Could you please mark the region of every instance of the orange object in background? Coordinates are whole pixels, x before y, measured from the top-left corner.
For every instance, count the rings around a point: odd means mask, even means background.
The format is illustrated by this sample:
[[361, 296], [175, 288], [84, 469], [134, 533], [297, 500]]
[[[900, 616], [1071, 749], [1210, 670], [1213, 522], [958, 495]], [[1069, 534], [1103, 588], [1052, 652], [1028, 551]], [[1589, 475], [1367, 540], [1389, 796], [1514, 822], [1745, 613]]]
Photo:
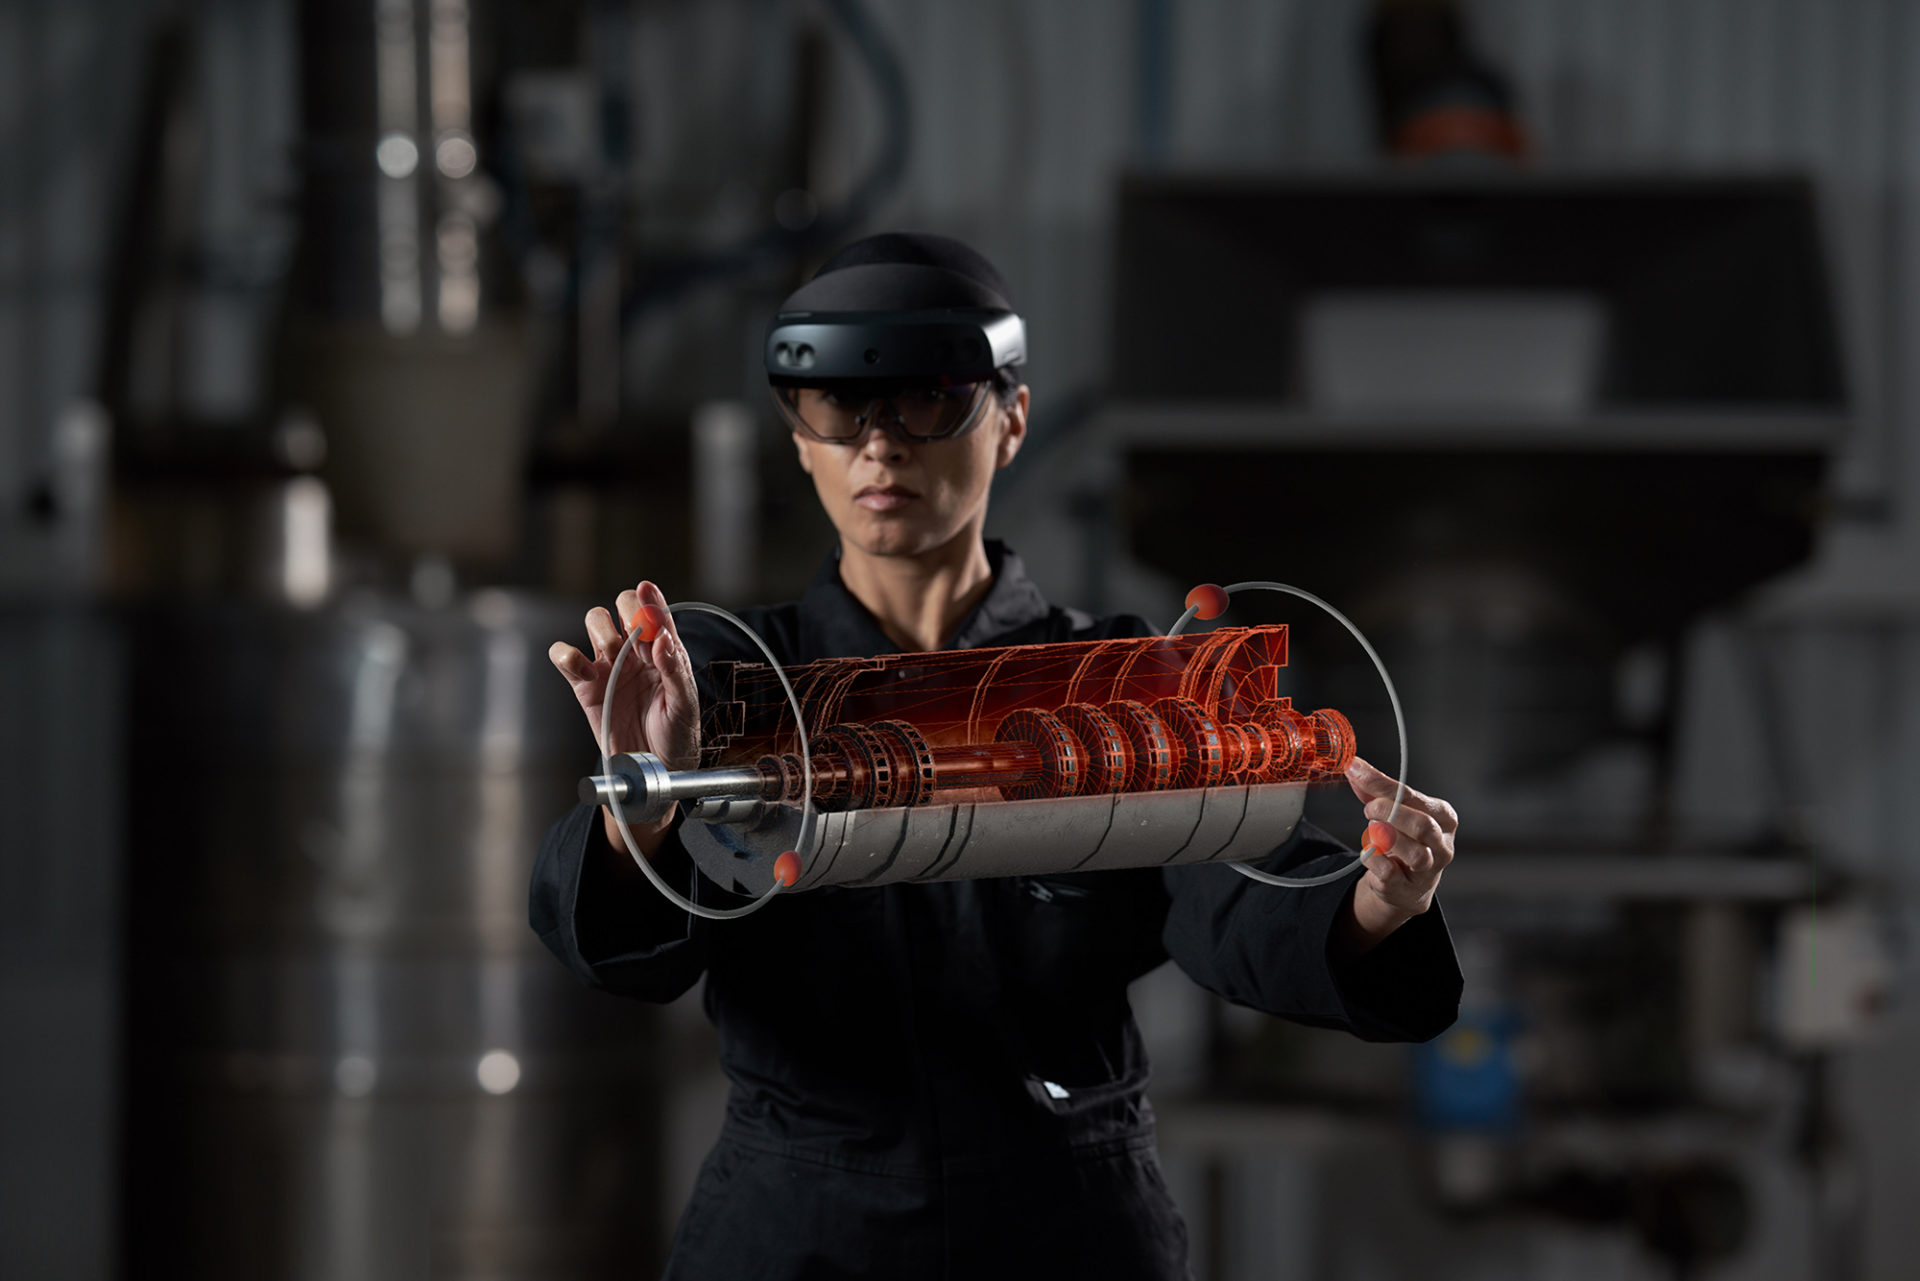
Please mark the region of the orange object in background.
[[1409, 158], [1420, 158], [1448, 154], [1491, 154], [1518, 160], [1529, 154], [1526, 138], [1518, 122], [1510, 113], [1479, 106], [1448, 105], [1431, 108], [1407, 119], [1394, 134], [1389, 148], [1394, 155]]

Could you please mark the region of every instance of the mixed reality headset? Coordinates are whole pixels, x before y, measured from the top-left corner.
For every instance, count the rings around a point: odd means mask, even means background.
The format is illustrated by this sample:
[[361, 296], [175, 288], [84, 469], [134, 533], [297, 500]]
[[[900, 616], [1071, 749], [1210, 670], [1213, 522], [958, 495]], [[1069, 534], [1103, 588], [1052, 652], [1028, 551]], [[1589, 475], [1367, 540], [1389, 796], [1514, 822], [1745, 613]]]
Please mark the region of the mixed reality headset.
[[[915, 440], [945, 439], [962, 434], [981, 421], [998, 371], [1026, 362], [1024, 321], [1011, 311], [983, 308], [937, 308], [899, 311], [784, 312], [774, 317], [766, 335], [765, 364], [777, 407], [791, 426], [816, 439], [838, 444], [860, 439], [875, 421]], [[882, 406], [890, 407], [890, 417], [877, 417]]]

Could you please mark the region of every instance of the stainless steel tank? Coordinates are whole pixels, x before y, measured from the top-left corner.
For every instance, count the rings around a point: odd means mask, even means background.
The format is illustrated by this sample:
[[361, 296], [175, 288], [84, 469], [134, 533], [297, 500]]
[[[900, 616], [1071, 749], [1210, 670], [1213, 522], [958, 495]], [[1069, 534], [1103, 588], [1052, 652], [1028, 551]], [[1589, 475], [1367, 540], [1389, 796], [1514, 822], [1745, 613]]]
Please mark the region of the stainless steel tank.
[[647, 1275], [659, 1255], [657, 1078], [650, 1008], [585, 991], [543, 950], [526, 925], [527, 877], [545, 825], [567, 808], [593, 742], [571, 694], [543, 656], [550, 640], [577, 630], [579, 613], [522, 597], [483, 593], [444, 611], [373, 599], [309, 614], [244, 605], [152, 611], [134, 620], [132, 704], [124, 1266], [128, 1274], [260, 1279], [578, 1278]]

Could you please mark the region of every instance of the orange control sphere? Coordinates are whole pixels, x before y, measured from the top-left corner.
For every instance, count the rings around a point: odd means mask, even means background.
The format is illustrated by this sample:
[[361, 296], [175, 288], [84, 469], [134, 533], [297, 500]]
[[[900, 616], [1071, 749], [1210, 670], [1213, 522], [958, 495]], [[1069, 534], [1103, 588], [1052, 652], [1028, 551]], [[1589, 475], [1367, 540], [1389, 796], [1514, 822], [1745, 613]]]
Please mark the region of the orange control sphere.
[[1375, 820], [1367, 825], [1364, 836], [1364, 847], [1383, 853], [1390, 851], [1398, 834], [1392, 826], [1384, 822]]
[[790, 887], [796, 883], [801, 871], [801, 860], [796, 851], [789, 850], [779, 855], [774, 862], [774, 875], [777, 882], [784, 887]]
[[1202, 620], [1212, 620], [1224, 613], [1228, 607], [1229, 598], [1225, 589], [1216, 584], [1202, 584], [1192, 589], [1187, 596], [1185, 602], [1186, 607], [1194, 609], [1196, 617]]
[[639, 642], [651, 644], [666, 626], [667, 611], [656, 605], [644, 605], [638, 611], [633, 622], [639, 633]]

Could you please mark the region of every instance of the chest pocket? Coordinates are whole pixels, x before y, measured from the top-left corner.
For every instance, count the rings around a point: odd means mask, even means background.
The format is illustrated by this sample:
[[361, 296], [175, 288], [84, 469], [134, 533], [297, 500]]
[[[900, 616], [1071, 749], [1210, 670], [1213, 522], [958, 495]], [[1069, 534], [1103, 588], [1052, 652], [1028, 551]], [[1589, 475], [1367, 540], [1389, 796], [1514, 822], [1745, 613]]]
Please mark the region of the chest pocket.
[[1126, 984], [1139, 974], [1141, 958], [1158, 952], [1159, 922], [1142, 911], [1134, 879], [1125, 873], [1097, 872], [1013, 878], [1008, 915], [1014, 927], [1002, 942], [1029, 999], [1056, 1007], [1060, 1015], [1070, 1017], [1086, 1002], [1103, 1004], [1121, 998]]

